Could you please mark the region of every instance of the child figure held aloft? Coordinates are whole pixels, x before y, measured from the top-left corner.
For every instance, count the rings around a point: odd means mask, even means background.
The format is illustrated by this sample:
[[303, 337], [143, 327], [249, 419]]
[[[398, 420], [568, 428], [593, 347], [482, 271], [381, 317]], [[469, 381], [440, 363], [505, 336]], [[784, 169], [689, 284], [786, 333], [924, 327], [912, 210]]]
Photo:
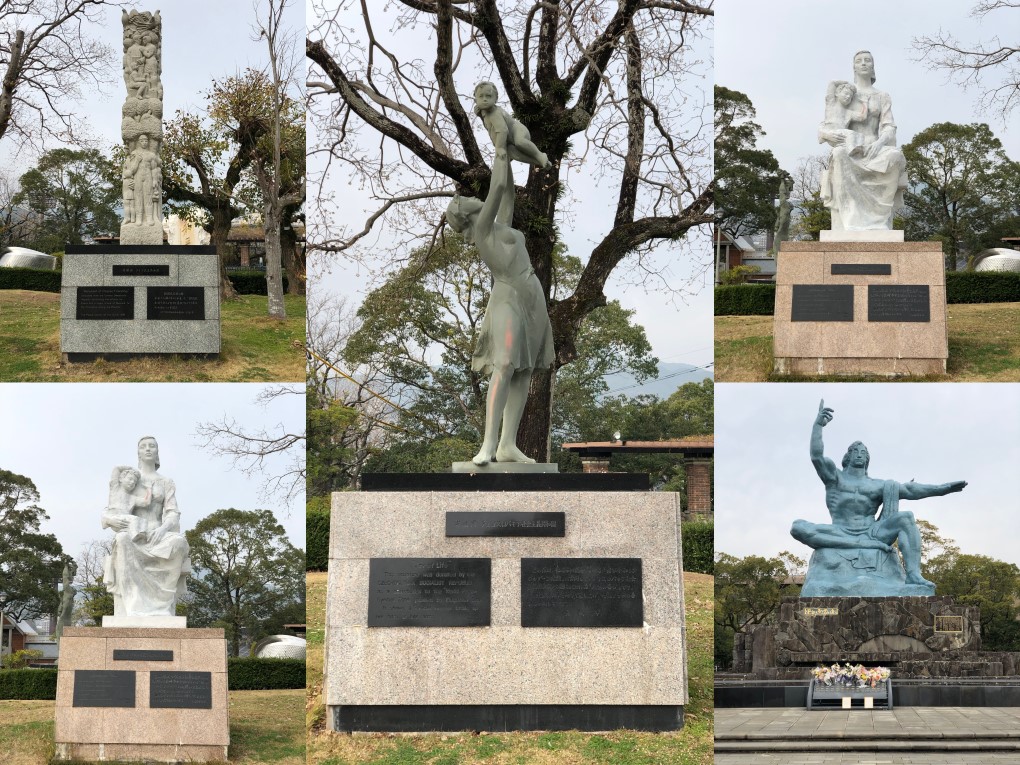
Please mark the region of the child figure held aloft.
[[474, 91], [475, 105], [474, 112], [481, 117], [484, 125], [495, 147], [497, 159], [501, 159], [507, 156], [511, 159], [527, 163], [542, 168], [548, 167], [550, 163], [546, 154], [540, 151], [536, 145], [531, 141], [528, 129], [497, 105], [498, 90], [492, 82], [484, 81], [477, 84]]

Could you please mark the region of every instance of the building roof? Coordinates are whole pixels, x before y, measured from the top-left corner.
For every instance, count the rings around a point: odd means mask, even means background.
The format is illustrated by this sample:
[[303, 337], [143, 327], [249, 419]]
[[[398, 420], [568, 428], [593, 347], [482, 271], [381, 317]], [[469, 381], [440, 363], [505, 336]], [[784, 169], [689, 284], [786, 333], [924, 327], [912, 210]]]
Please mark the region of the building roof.
[[711, 457], [714, 452], [714, 435], [699, 435], [679, 439], [656, 441], [635, 441], [623, 439], [619, 441], [566, 443], [562, 444], [563, 449], [577, 453], [582, 456], [605, 456], [615, 453], [678, 453], [690, 457]]

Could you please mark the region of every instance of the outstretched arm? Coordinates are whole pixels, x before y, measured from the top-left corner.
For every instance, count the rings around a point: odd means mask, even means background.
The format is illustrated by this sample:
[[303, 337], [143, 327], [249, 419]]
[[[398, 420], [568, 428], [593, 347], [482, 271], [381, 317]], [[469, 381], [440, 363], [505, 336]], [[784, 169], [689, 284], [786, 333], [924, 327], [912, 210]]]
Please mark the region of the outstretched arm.
[[942, 496], [948, 494], [962, 491], [967, 485], [967, 481], [958, 481], [937, 485], [931, 485], [921, 484], [911, 481], [900, 485], [900, 498], [909, 500], [920, 499], [936, 496]]
[[837, 479], [838, 472], [834, 463], [824, 455], [824, 449], [822, 435], [822, 428], [830, 422], [833, 416], [833, 409], [824, 407], [824, 400], [821, 400], [816, 418], [813, 425], [810, 442], [810, 457], [817, 473], [822, 481], [827, 485], [834, 483]]
[[476, 241], [486, 237], [491, 233], [498, 212], [503, 203], [504, 197], [507, 192], [509, 171], [509, 160], [505, 155], [502, 159], [497, 158], [493, 166], [488, 193], [476, 221], [474, 229]]

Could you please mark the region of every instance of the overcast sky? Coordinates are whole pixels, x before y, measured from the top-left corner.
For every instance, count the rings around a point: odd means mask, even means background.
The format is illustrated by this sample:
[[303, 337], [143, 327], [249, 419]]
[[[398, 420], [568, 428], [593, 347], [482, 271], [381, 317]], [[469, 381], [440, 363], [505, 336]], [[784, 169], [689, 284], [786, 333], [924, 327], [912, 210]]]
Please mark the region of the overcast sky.
[[978, 114], [975, 110], [977, 92], [964, 92], [957, 84], [948, 84], [944, 72], [930, 72], [911, 47], [913, 38], [948, 30], [966, 44], [987, 41], [999, 33], [1012, 43], [1020, 26], [1020, 9], [999, 10], [979, 21], [968, 15], [974, 3], [967, 0], [857, 0], [851, 3], [840, 0], [719, 0], [716, 6], [715, 83], [748, 94], [757, 110], [758, 122], [767, 133], [759, 145], [772, 150], [785, 171], [795, 172], [800, 157], [829, 153], [827, 147], [817, 143], [817, 128], [823, 118], [825, 88], [830, 80], [853, 80], [852, 59], [856, 51], [867, 48], [875, 55], [876, 87], [891, 94], [899, 145], [906, 143], [918, 132], [938, 122], [987, 122], [1012, 159], [1020, 161], [1020, 126], [1015, 112], [1009, 130], [997, 114]]
[[788, 530], [795, 519], [829, 523], [823, 487], [808, 456], [810, 433], [821, 399], [834, 410], [834, 419], [823, 430], [825, 453], [838, 467], [849, 444], [860, 439], [869, 448], [871, 478], [936, 484], [966, 479], [964, 492], [902, 503], [900, 507], [937, 526], [944, 536], [956, 541], [963, 553], [980, 554], [1020, 564], [1017, 528], [1020, 506], [1015, 474], [1020, 463], [1020, 385], [983, 383], [860, 383], [742, 384], [732, 383], [716, 386], [715, 480], [716, 550], [741, 557], [752, 554], [771, 556], [785, 549], [807, 560], [812, 550], [791, 538]]
[[[661, 360], [702, 366], [712, 361], [712, 307], [711, 240], [708, 230], [688, 233], [688, 242], [681, 245], [663, 242], [654, 262], [664, 268], [662, 283], [654, 290], [637, 284], [641, 275], [629, 258], [611, 276], [606, 292], [611, 299], [619, 299], [624, 307], [637, 311], [635, 321], [644, 326], [655, 353]], [[580, 170], [570, 170], [563, 178], [569, 190], [559, 209], [570, 211], [558, 221], [561, 235], [570, 252], [585, 259], [612, 223], [619, 186], [616, 178], [593, 178], [591, 162]], [[354, 305], [360, 304], [365, 293], [375, 285], [367, 269], [336, 256], [318, 258], [310, 257], [310, 273], [315, 274], [317, 289], [350, 296]], [[692, 123], [711, 119], [711, 19], [705, 23], [707, 38], [690, 57], [701, 62], [677, 87], [688, 94]], [[328, 190], [337, 195], [340, 209], [351, 216], [347, 223], [354, 231], [361, 230], [365, 220], [379, 205], [337, 172]], [[430, 70], [435, 51], [434, 36], [421, 26], [413, 33], [403, 32], [398, 42], [390, 46], [404, 59], [421, 58]], [[463, 64], [454, 75], [458, 89], [468, 103], [475, 82], [484, 79], [499, 81], [493, 68], [478, 70]], [[378, 233], [365, 240], [369, 252], [384, 250], [395, 239], [385, 220], [376, 226]], [[392, 26], [381, 17], [382, 4], [372, 4], [375, 34], [388, 41], [392, 39]], [[348, 1], [349, 10], [340, 12], [341, 22], [360, 31], [360, 6]], [[525, 182], [527, 167], [514, 162], [515, 178], [519, 184]], [[475, 120], [480, 145], [486, 153], [491, 142]], [[584, 152], [585, 142], [579, 139], [574, 142], [574, 155]], [[366, 146], [376, 145], [379, 140], [365, 131]], [[669, 295], [664, 285], [683, 292], [680, 297]], [[500, 95], [500, 104], [508, 109], [504, 94]], [[315, 135], [310, 128], [309, 141], [311, 146]], [[333, 8], [342, 3], [326, 2]], [[313, 167], [319, 158], [311, 157]]]
[[[262, 69], [268, 61], [266, 42], [257, 38], [252, 28], [256, 18], [254, 0], [175, 0], [168, 2], [152, 1], [133, 4], [138, 11], [160, 11], [162, 20], [163, 48], [164, 123], [173, 118], [177, 110], [196, 111], [205, 108], [204, 93], [208, 91], [213, 80], [242, 72], [248, 67]], [[114, 65], [110, 72], [112, 80], [103, 93], [89, 93], [79, 108], [87, 118], [89, 136], [105, 151], [120, 143], [121, 109], [126, 95], [122, 72], [123, 50], [123, 31], [120, 8], [109, 8], [104, 11], [103, 24], [86, 26], [86, 33], [114, 48]], [[10, 137], [0, 141], [0, 167], [14, 161], [15, 178], [34, 165], [36, 158], [29, 149], [12, 159]], [[304, 26], [304, 8], [301, 0], [289, 0], [288, 25], [298, 31], [297, 44], [301, 45]]]
[[[215, 510], [233, 507], [242, 510], [271, 509], [284, 527], [292, 544], [305, 548], [304, 492], [287, 508], [281, 500], [260, 498], [260, 482], [233, 468], [231, 460], [199, 448], [196, 432], [198, 423], [221, 421], [225, 415], [252, 430], [263, 428], [273, 433], [279, 425], [291, 432], [304, 432], [304, 395], [282, 395], [265, 407], [254, 402], [263, 384], [187, 383], [9, 383], [0, 385], [0, 468], [29, 477], [40, 492], [39, 504], [51, 516], [42, 531], [54, 533], [67, 553], [77, 557], [84, 543], [112, 534], [100, 527], [100, 515], [107, 501], [109, 476], [116, 465], [137, 465], [137, 442], [142, 436], [153, 435], [159, 443], [161, 474], [174, 480], [184, 531]], [[274, 471], [287, 464], [287, 459], [273, 458], [266, 467]]]

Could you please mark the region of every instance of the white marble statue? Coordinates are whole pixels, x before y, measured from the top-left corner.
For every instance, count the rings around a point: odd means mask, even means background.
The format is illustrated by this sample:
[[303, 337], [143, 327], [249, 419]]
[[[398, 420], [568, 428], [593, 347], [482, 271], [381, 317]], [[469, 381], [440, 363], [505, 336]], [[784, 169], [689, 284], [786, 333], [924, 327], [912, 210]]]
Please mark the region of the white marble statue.
[[189, 546], [181, 531], [174, 482], [158, 473], [159, 464], [158, 445], [154, 438], [147, 436], [138, 441], [138, 469], [127, 466], [115, 467], [111, 476], [109, 498], [102, 516], [102, 527], [113, 529], [116, 533], [112, 553], [105, 559], [104, 582], [113, 596], [116, 617], [174, 617], [177, 598], [186, 594], [186, 577], [190, 571]]
[[154, 13], [131, 10], [122, 12], [124, 43], [124, 77], [127, 95], [122, 112], [122, 139], [129, 152], [122, 169], [124, 204], [124, 217], [120, 234], [120, 244], [163, 244], [161, 163], [159, 158], [163, 137], [162, 129], [163, 91], [161, 83], [161, 19], [158, 11]]
[[859, 51], [853, 58], [854, 82], [834, 81], [829, 83], [826, 94], [825, 120], [819, 128], [818, 141], [832, 146], [829, 165], [822, 175], [822, 199], [832, 214], [832, 230], [859, 230], [892, 229], [894, 210], [903, 205], [902, 195], [907, 184], [904, 155], [896, 146], [896, 128], [892, 113], [890, 95], [874, 88], [875, 76], [874, 61], [871, 52]]
[[514, 187], [511, 179], [509, 151], [497, 151], [488, 193], [484, 203], [474, 198], [456, 196], [447, 208], [447, 222], [456, 231], [465, 233], [467, 239], [475, 244], [482, 259], [491, 271], [494, 280], [472, 361], [473, 370], [491, 374], [487, 397], [485, 429], [481, 448], [472, 461], [480, 467], [493, 461], [533, 463], [516, 445], [517, 433], [526, 402], [533, 370], [550, 367], [554, 359], [554, 344], [542, 286], [532, 267], [522, 232], [512, 228]]

